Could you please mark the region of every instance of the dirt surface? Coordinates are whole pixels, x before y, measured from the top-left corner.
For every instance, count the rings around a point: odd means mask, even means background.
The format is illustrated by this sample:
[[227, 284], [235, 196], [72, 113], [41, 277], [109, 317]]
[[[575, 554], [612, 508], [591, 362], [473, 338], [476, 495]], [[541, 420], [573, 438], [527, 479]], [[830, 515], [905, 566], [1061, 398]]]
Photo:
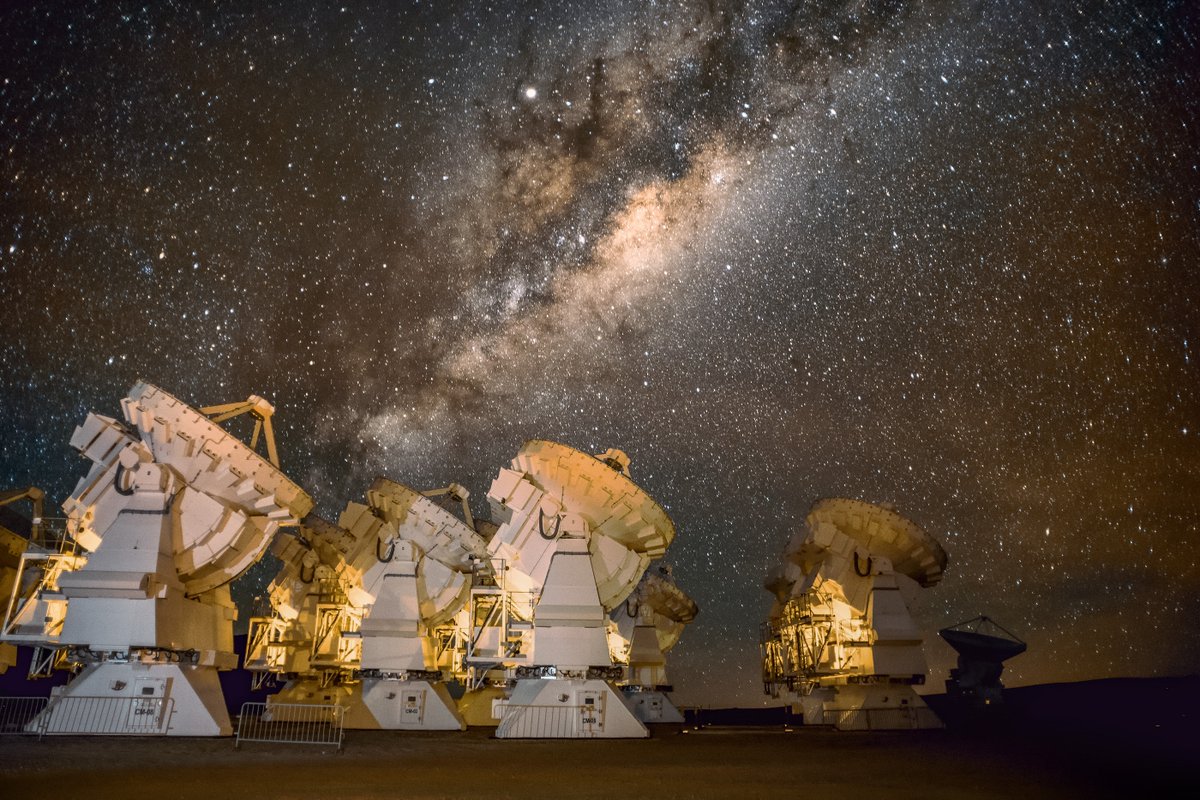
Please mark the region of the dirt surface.
[[707, 728], [661, 734], [650, 740], [503, 741], [492, 738], [490, 729], [455, 733], [348, 732], [343, 752], [311, 746], [247, 743], [237, 751], [231, 739], [154, 739], [83, 737], [7, 737], [0, 741], [0, 796], [15, 798], [203, 798], [247, 796], [255, 798], [511, 798], [515, 799], [645, 797], [680, 798], [880, 797], [893, 798], [1057, 798], [1149, 795], [1157, 788], [1169, 796], [1185, 765], [1150, 752], [1046, 738], [1017, 740], [941, 731], [898, 733], [845, 733], [816, 729]]

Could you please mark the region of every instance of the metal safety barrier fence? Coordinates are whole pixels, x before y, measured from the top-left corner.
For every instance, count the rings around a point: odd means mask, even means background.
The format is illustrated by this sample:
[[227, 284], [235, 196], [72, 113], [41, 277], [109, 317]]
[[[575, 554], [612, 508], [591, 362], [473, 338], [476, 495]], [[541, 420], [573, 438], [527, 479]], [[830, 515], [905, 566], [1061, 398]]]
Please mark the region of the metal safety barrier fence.
[[825, 710], [824, 715], [824, 724], [833, 726], [839, 730], [905, 730], [943, 727], [941, 720], [930, 708], [922, 706], [905, 706], [890, 708], [861, 708], [838, 710]]
[[234, 749], [239, 749], [242, 741], [298, 744], [333, 745], [340, 751], [343, 745], [345, 708], [338, 705], [292, 704], [247, 702], [242, 705], [239, 715]]
[[167, 733], [175, 703], [171, 698], [134, 696], [91, 696], [72, 695], [51, 698], [44, 708], [26, 725], [26, 730], [39, 736], [80, 734], [95, 735], [161, 735]]
[[602, 734], [604, 729], [604, 715], [602, 710], [592, 705], [519, 705], [504, 704], [500, 709], [500, 721], [495, 735], [499, 738], [592, 738]]
[[37, 732], [29, 729], [30, 724], [46, 707], [49, 698], [41, 697], [0, 697], [0, 735], [32, 734]]

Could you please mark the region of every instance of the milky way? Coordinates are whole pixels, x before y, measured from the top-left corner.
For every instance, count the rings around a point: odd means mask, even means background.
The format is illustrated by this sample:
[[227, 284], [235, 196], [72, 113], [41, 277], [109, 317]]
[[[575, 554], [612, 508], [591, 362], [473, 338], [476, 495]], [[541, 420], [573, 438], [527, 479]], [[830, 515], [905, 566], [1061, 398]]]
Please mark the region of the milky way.
[[[1200, 660], [1200, 439], [1196, 360], [1200, 250], [1196, 14], [1188, 2], [1050, 4], [943, 2], [372, 4], [154, 4], [37, 3], [0, 12], [0, 442], [0, 487], [39, 484], [61, 501], [84, 470], [66, 442], [88, 410], [117, 414], [119, 398], [140, 376], [200, 406], [263, 394], [273, 399], [284, 467], [332, 518], [379, 473], [419, 487], [467, 484], [480, 513], [490, 478], [527, 438], [553, 438], [586, 450], [626, 449], [634, 477], [670, 510], [680, 532], [668, 558], [702, 612], [673, 655], [672, 673], [681, 703], [759, 702], [757, 633], [770, 602], [760, 583], [812, 502], [829, 494], [891, 502], [944, 543], [951, 560], [944, 583], [922, 593], [917, 614], [927, 633], [985, 612], [1030, 641], [1008, 673], [1010, 683], [1190, 672]], [[927, 644], [936, 685], [954, 658], [936, 638]], [[264, 563], [236, 589], [247, 599], [272, 576]]]

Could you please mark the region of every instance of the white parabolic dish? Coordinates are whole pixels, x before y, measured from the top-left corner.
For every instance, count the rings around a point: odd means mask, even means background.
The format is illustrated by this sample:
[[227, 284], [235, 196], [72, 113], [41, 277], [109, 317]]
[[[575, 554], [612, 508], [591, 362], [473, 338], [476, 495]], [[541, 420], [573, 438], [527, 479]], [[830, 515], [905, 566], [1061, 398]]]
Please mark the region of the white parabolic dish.
[[814, 504], [806, 520], [810, 529], [815, 529], [821, 523], [830, 523], [844, 534], [862, 545], [869, 554], [889, 558], [895, 571], [911, 578], [923, 587], [930, 587], [940, 582], [948, 558], [941, 545], [915, 523], [896, 512], [878, 505], [848, 498], [825, 498]]
[[259, 560], [269, 545], [277, 524], [301, 519], [314, 507], [312, 498], [271, 463], [195, 409], [154, 385], [139, 381], [122, 402], [124, 415], [158, 462], [174, 469], [189, 487], [220, 501], [211, 512], [240, 515], [245, 519], [240, 525], [214, 524], [205, 530], [219, 536], [234, 530], [232, 541], [215, 541], [211, 537], [184, 543], [176, 552], [176, 564], [190, 596], [229, 582]]
[[[662, 556], [675, 536], [675, 527], [665, 510], [623, 472], [596, 457], [562, 444], [546, 440], [531, 440], [526, 442], [512, 462], [512, 468], [525, 473], [548, 495], [559, 500], [565, 508], [577, 513], [587, 522], [592, 540], [589, 547], [593, 555], [592, 564], [601, 601], [606, 609], [610, 609], [632, 592], [650, 561]], [[606, 556], [608, 548], [602, 543], [605, 538], [621, 546], [617, 552], [635, 554], [632, 569], [624, 560]]]

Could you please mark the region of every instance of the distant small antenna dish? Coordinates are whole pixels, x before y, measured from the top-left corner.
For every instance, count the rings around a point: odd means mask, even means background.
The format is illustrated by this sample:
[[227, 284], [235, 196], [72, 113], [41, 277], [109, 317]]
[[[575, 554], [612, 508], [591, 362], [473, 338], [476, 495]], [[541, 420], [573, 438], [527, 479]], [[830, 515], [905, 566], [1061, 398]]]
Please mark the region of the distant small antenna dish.
[[988, 617], [982, 616], [940, 630], [939, 635], [962, 656], [973, 660], [993, 662], [998, 664], [1026, 651], [1028, 644]]
[[1000, 704], [1003, 698], [1003, 685], [1000, 679], [1004, 662], [1026, 651], [1027, 646], [1025, 642], [987, 616], [980, 616], [941, 630], [938, 634], [959, 654], [957, 668], [951, 670], [951, 676], [946, 682], [947, 694], [960, 702], [981, 706]]

